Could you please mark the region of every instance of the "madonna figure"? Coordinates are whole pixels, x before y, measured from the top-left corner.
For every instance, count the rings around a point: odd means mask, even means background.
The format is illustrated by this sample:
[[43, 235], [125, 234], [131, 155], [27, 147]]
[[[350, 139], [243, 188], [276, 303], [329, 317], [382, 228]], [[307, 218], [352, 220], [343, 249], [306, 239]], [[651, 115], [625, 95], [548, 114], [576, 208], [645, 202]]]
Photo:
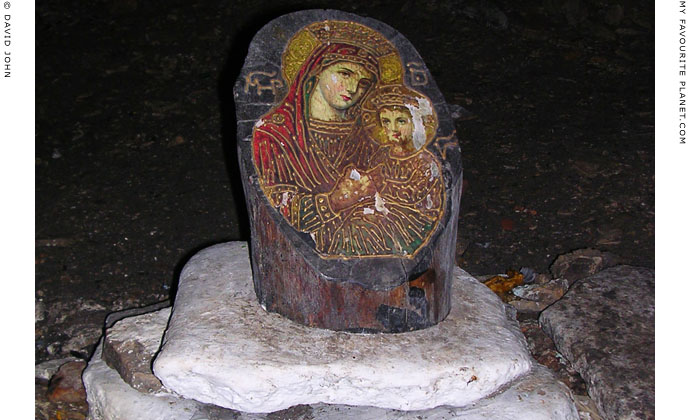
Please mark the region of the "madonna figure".
[[[391, 43], [373, 29], [352, 22], [326, 21], [309, 25], [292, 38], [283, 56], [283, 75], [290, 88], [283, 100], [255, 124], [252, 143], [253, 157], [262, 190], [273, 207], [298, 231], [309, 233], [316, 240], [315, 248], [322, 257], [332, 256], [319, 243], [318, 238], [329, 238], [342, 219], [344, 212], [363, 200], [372, 199], [385, 182], [378, 171], [370, 170], [366, 162], [378, 147], [375, 143], [359, 141], [351, 135], [359, 122], [361, 103], [376, 86], [402, 82], [402, 72], [399, 55]], [[343, 194], [342, 190], [346, 184], [350, 194]], [[354, 172], [344, 170], [349, 167], [361, 169]]]

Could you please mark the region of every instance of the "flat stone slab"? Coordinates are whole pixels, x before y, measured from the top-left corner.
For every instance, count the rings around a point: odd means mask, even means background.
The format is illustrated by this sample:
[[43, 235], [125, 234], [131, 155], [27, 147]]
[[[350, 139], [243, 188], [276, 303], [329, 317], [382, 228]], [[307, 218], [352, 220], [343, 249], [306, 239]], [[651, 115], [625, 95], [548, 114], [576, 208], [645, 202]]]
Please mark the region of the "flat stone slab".
[[[181, 397], [164, 388], [157, 393], [145, 393], [135, 390], [121, 378], [117, 371], [109, 367], [102, 359], [102, 344], [94, 354], [83, 376], [87, 392], [91, 420], [128, 420], [139, 418], [150, 420], [203, 420], [265, 420], [279, 418], [283, 420], [342, 420], [346, 419], [381, 420], [432, 420], [451, 419], [474, 420], [574, 420], [578, 418], [567, 386], [556, 380], [552, 372], [540, 365], [534, 365], [531, 371], [521, 377], [501, 392], [463, 408], [443, 407], [419, 411], [401, 411], [372, 407], [361, 407], [321, 404], [295, 406], [285, 410], [269, 414], [246, 413], [202, 403]], [[157, 329], [157, 335], [148, 337], [143, 343], [154, 343], [156, 336], [160, 339], [166, 326], [166, 322], [161, 322], [162, 316], [150, 316], [128, 325], [134, 329], [133, 336], [143, 337], [142, 330], [149, 334]], [[169, 313], [168, 309], [159, 312]]]
[[301, 404], [323, 403], [381, 407], [398, 410], [422, 410], [444, 405], [465, 406], [488, 396], [529, 371], [533, 362], [516, 322], [507, 320], [504, 304], [490, 290], [459, 268], [455, 269], [451, 313], [442, 323], [426, 329], [400, 334], [357, 334], [305, 327], [261, 308], [254, 294], [247, 245], [241, 241], [212, 246], [196, 254], [183, 269], [172, 315], [161, 350], [154, 363], [154, 373], [166, 387], [187, 398], [245, 412], [270, 412]]
[[553, 339], [560, 353], [564, 355], [587, 383], [588, 392], [605, 419], [643, 419], [654, 418], [654, 270], [623, 265], [610, 268], [576, 282], [562, 299], [544, 311], [540, 318], [540, 324]]

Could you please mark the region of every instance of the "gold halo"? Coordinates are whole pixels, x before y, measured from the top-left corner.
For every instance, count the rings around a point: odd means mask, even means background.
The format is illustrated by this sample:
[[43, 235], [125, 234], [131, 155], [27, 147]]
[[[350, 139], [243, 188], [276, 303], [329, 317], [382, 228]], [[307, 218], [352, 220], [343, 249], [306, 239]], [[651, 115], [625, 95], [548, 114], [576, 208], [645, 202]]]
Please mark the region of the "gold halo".
[[324, 43], [344, 43], [364, 48], [376, 57], [379, 63], [379, 71], [381, 82], [385, 84], [402, 82], [402, 67], [398, 52], [392, 43], [375, 30], [358, 23], [346, 21], [335, 21], [327, 20], [310, 24], [296, 33], [287, 44], [282, 56], [282, 73], [285, 80], [288, 84], [292, 83], [303, 64], [316, 48]]

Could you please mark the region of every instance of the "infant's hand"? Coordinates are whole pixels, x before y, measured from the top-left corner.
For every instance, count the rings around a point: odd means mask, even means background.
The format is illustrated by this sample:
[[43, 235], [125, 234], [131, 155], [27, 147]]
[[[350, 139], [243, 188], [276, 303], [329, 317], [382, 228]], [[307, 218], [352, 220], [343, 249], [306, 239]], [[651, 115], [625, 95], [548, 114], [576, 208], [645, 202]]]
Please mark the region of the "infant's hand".
[[376, 181], [368, 172], [361, 173], [355, 169], [351, 168], [347, 168], [344, 175], [338, 182], [329, 196], [331, 206], [335, 212], [351, 206], [358, 202], [369, 198], [373, 198], [376, 192]]

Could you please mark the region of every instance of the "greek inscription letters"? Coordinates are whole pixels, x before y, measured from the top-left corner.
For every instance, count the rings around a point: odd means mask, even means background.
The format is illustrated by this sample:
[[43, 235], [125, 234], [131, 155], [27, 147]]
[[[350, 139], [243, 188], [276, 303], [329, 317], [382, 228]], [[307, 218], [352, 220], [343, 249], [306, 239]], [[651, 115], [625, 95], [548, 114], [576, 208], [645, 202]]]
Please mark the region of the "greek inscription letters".
[[411, 77], [411, 85], [416, 86], [426, 86], [428, 82], [428, 76], [426, 72], [423, 67], [423, 64], [418, 62], [410, 62], [406, 64]]
[[[268, 90], [272, 92], [275, 97], [278, 94], [277, 89], [283, 87], [283, 83], [281, 79], [275, 77], [278, 72], [272, 71], [274, 72], [252, 71], [245, 78], [245, 83], [244, 92], [248, 94], [251, 87], [256, 87], [257, 92], [260, 96], [264, 90]], [[270, 78], [270, 79], [267, 85], [262, 85], [260, 78]]]
[[447, 136], [440, 136], [436, 138], [436, 143], [438, 148], [441, 152], [442, 157], [445, 159], [447, 158], [447, 150], [449, 147], [458, 146], [456, 134], [456, 129], [451, 134]]

